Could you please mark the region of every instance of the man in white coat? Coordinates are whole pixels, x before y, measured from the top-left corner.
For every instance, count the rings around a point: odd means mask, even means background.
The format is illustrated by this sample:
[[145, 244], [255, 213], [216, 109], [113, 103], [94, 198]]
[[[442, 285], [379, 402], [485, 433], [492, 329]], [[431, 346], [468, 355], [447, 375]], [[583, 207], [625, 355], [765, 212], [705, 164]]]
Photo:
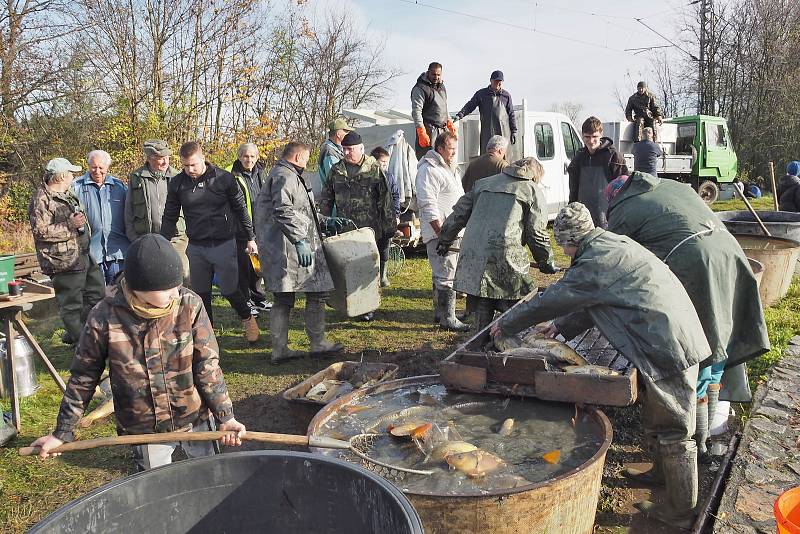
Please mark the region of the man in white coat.
[[460, 245], [460, 236], [452, 243], [450, 252], [443, 256], [437, 254], [438, 239], [442, 224], [464, 192], [461, 182], [455, 171], [455, 159], [457, 147], [457, 136], [446, 130], [435, 139], [433, 150], [429, 150], [419, 162], [417, 168], [416, 182], [418, 214], [421, 220], [421, 231], [432, 270], [433, 292], [435, 319], [444, 329], [456, 331], [468, 331], [470, 326], [459, 321], [455, 314], [455, 305], [456, 295], [453, 289], [453, 282], [458, 261], [458, 249]]

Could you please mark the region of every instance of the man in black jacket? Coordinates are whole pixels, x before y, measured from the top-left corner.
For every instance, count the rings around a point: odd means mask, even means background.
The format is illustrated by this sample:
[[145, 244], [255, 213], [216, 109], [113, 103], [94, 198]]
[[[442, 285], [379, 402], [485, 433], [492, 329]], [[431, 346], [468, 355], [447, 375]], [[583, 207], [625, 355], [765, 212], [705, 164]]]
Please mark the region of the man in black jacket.
[[[257, 201], [258, 195], [266, 179], [266, 172], [259, 160], [260, 156], [258, 147], [253, 143], [245, 143], [239, 146], [236, 160], [231, 167], [231, 172], [235, 177], [244, 196], [248, 214], [253, 222], [254, 233], [258, 232], [253, 215], [253, 207]], [[254, 315], [271, 308], [271, 304], [267, 299], [260, 287], [260, 275], [256, 273], [251, 260], [251, 255], [246, 251], [248, 237], [247, 232], [240, 224], [236, 234], [237, 254], [237, 259], [239, 267], [239, 290], [245, 297]]]
[[785, 176], [780, 179], [777, 192], [779, 200], [779, 207], [781, 211], [800, 212], [800, 176], [800, 161], [791, 161], [787, 166]]
[[569, 202], [580, 202], [589, 209], [596, 227], [607, 228], [606, 212], [608, 207], [605, 191], [606, 185], [619, 176], [629, 174], [623, 157], [616, 151], [610, 138], [602, 136], [603, 132], [602, 124], [598, 118], [592, 116], [585, 120], [582, 126], [582, 135], [585, 146], [579, 150], [568, 166], [569, 182]]
[[160, 233], [167, 238], [175, 234], [175, 227], [182, 208], [184, 216], [189, 244], [187, 250], [190, 266], [191, 289], [201, 296], [212, 323], [211, 291], [212, 277], [216, 273], [221, 293], [226, 297], [243, 322], [246, 340], [252, 343], [258, 340], [259, 332], [258, 326], [247, 305], [245, 296], [238, 290], [238, 272], [235, 235], [239, 225], [246, 235], [246, 252], [254, 254], [258, 252], [252, 224], [242, 191], [232, 174], [207, 162], [200, 146], [195, 140], [182, 144], [179, 152], [183, 171], [170, 179]]
[[496, 70], [490, 75], [490, 85], [477, 91], [473, 96], [455, 116], [454, 121], [457, 121], [468, 115], [477, 107], [480, 114], [480, 151], [481, 155], [485, 154], [487, 144], [492, 136], [499, 135], [507, 139], [511, 144], [515, 144], [517, 128], [511, 95], [501, 87], [505, 79], [502, 71]]

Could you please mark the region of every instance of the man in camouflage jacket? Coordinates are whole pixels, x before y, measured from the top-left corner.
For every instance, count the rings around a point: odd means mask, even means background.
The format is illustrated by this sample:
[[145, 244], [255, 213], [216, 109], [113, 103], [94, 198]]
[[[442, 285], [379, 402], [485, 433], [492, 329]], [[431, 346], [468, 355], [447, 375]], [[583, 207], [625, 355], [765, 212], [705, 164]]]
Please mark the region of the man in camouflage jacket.
[[[183, 272], [181, 260], [170, 242], [158, 234], [148, 234], [134, 241], [128, 249], [125, 272], [117, 284], [91, 312], [70, 369], [71, 375], [60, 408], [54, 432], [37, 440], [32, 446], [40, 448], [42, 458], [49, 456], [48, 451], [64, 442], [73, 441], [76, 426], [92, 398], [104, 370], [108, 365], [118, 435], [211, 430], [216, 422], [221, 430], [233, 431], [221, 440], [225, 445], [238, 445], [246, 427], [235, 420], [230, 399], [219, 363], [219, 349], [208, 316], [198, 295], [182, 286]], [[142, 470], [169, 463], [177, 442], [167, 444], [134, 446], [133, 454], [138, 469]], [[179, 442], [190, 458], [214, 453], [212, 442]]]
[[80, 167], [73, 165], [65, 158], [56, 158], [49, 161], [45, 170], [45, 180], [31, 197], [28, 213], [39, 263], [43, 273], [51, 277], [59, 307], [59, 312], [66, 330], [62, 339], [71, 344], [78, 340], [89, 310], [103, 297], [105, 284], [99, 266], [90, 258], [89, 251], [91, 230], [77, 198], [70, 188], [74, 179], [73, 172], [80, 171]]
[[643, 129], [647, 127], [653, 128], [654, 132], [653, 141], [658, 141], [657, 129], [655, 126], [655, 121], [660, 125], [663, 121], [663, 114], [661, 109], [658, 105], [653, 94], [649, 91], [644, 81], [640, 81], [637, 85], [637, 92], [629, 97], [625, 110], [626, 119], [631, 122], [638, 122], [638, 127], [636, 130], [636, 141], [643, 140]]

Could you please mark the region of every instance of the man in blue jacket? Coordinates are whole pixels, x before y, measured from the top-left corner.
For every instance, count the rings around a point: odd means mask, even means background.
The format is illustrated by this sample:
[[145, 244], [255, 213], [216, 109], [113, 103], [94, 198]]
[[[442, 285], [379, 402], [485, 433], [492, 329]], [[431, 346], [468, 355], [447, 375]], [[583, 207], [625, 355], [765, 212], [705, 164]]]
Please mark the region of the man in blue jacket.
[[125, 203], [128, 187], [121, 181], [108, 173], [112, 158], [107, 152], [100, 150], [92, 150], [87, 156], [88, 171], [82, 176], [74, 181], [72, 187], [85, 211], [87, 222], [91, 228], [90, 255], [101, 269], [106, 285], [111, 285], [116, 276], [124, 267], [124, 256], [129, 244], [125, 229]]
[[515, 144], [517, 129], [511, 95], [501, 87], [505, 78], [501, 71], [497, 70], [490, 75], [490, 85], [476, 92], [473, 96], [455, 116], [454, 121], [460, 120], [471, 113], [477, 106], [480, 114], [480, 150], [481, 156], [485, 153], [487, 144], [490, 138], [495, 135], [500, 135], [509, 140], [511, 144]]

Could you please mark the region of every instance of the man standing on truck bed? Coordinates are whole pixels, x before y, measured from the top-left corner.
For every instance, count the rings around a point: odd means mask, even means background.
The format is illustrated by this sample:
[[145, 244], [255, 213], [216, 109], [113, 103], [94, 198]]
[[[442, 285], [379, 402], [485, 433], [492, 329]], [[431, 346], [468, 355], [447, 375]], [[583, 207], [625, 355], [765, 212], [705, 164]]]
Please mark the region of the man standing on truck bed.
[[711, 352], [692, 302], [681, 283], [663, 262], [632, 239], [595, 227], [588, 210], [581, 203], [570, 203], [559, 214], [554, 223], [555, 240], [573, 260], [563, 277], [536, 296], [511, 310], [490, 329], [493, 337], [513, 335], [526, 328], [553, 319], [552, 323], [537, 329], [548, 338], [560, 334], [569, 340], [593, 326], [637, 368], [646, 389], [642, 409], [642, 424], [647, 439], [657, 445], [657, 454], [663, 468], [667, 496], [663, 503], [642, 502], [635, 505], [649, 517], [683, 528], [692, 527], [698, 491], [697, 448], [692, 436], [695, 432], [696, 387], [699, 362], [707, 359]]
[[480, 114], [480, 153], [484, 155], [489, 139], [495, 135], [499, 135], [509, 140], [511, 144], [515, 144], [517, 128], [514, 113], [511, 95], [501, 87], [505, 79], [502, 71], [497, 70], [491, 73], [489, 86], [478, 90], [456, 115], [453, 121], [457, 121], [468, 115], [477, 107]]
[[595, 226], [603, 228], [607, 226], [606, 212], [608, 205], [605, 193], [606, 185], [616, 178], [628, 172], [624, 159], [615, 149], [611, 139], [603, 136], [602, 124], [598, 118], [592, 116], [585, 120], [582, 126], [582, 135], [585, 146], [579, 150], [568, 166], [569, 182], [569, 202], [580, 202], [590, 211]]
[[[637, 85], [637, 91], [629, 97], [625, 110], [625, 114], [628, 121], [638, 123], [638, 127], [636, 130], [636, 141], [642, 140], [642, 128], [647, 127], [654, 128], [655, 121], [660, 125], [663, 121], [663, 115], [661, 109], [656, 102], [654, 96], [648, 89], [644, 81], [640, 81]], [[654, 134], [654, 139], [657, 140], [658, 136]]]
[[417, 160], [421, 159], [431, 148], [440, 134], [447, 130], [455, 134], [456, 130], [447, 111], [447, 93], [442, 78], [442, 64], [433, 61], [429, 66], [427, 71], [420, 75], [411, 92], [412, 117], [416, 128], [416, 138], [415, 149]]

